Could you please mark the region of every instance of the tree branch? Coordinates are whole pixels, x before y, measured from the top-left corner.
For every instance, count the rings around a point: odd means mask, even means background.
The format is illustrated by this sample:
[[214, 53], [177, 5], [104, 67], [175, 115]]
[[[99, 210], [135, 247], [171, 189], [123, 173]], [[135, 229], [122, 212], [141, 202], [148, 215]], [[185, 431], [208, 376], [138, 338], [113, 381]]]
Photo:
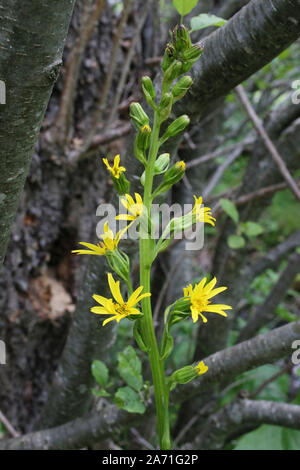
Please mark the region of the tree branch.
[[274, 318], [274, 310], [284, 298], [289, 287], [296, 276], [299, 272], [300, 268], [300, 254], [297, 253], [293, 253], [290, 258], [286, 267], [281, 274], [277, 282], [262, 305], [258, 306], [246, 325], [242, 330], [236, 342], [242, 342], [254, 336], [258, 332], [261, 327], [265, 325]]
[[208, 423], [200, 434], [196, 439], [192, 448], [212, 450], [213, 449], [222, 449], [225, 441], [228, 435], [236, 431], [236, 429], [246, 424], [258, 425], [263, 424], [277, 425], [300, 430], [300, 406], [269, 401], [261, 400], [237, 399], [224, 407], [218, 412], [214, 414], [208, 419]]
[[94, 412], [85, 417], [76, 419], [65, 424], [52, 428], [27, 434], [20, 437], [3, 441], [0, 441], [0, 450], [44, 450], [79, 449], [112, 435], [120, 428], [124, 426], [129, 426], [136, 418], [136, 414], [130, 414], [117, 408], [117, 406], [109, 405], [100, 412]]
[[265, 334], [257, 336], [249, 340], [224, 350], [215, 353], [203, 360], [208, 367], [208, 371], [198, 379], [184, 386], [177, 387], [173, 393], [173, 399], [177, 402], [182, 402], [208, 389], [217, 383], [224, 381], [228, 382], [236, 375], [255, 368], [267, 363], [272, 363], [286, 355], [293, 352], [291, 348], [293, 341], [300, 338], [300, 321], [297, 321], [271, 331]]
[[269, 151], [273, 159], [286, 182], [289, 187], [299, 202], [300, 202], [300, 190], [298, 186], [292, 177], [285, 163], [279, 153], [277, 149], [264, 128], [259, 118], [249, 100], [247, 96], [243, 87], [240, 85], [236, 87], [236, 93], [239, 99], [246, 111], [255, 128], [260, 136], [264, 144]]
[[228, 23], [204, 39], [204, 52], [193, 70], [194, 83], [182, 104], [178, 104], [176, 114], [187, 113], [191, 118], [196, 123], [208, 105], [220, 97], [225, 95], [273, 59], [299, 37], [300, 5], [299, 0], [252, 0], [227, 22]]

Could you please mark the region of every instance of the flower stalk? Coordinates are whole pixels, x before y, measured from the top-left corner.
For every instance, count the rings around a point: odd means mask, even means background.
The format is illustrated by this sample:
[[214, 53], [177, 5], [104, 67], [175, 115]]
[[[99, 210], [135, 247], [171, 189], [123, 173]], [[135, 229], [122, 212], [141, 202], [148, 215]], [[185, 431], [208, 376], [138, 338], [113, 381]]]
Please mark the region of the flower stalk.
[[[157, 243], [152, 234], [155, 223], [151, 218], [151, 210], [153, 199], [165, 193], [181, 180], [185, 173], [185, 163], [181, 161], [169, 166], [172, 157], [164, 152], [159, 156], [160, 147], [167, 141], [183, 131], [189, 124], [188, 115], [181, 116], [165, 127], [165, 133], [160, 132], [162, 124], [170, 118], [173, 104], [183, 98], [192, 84], [192, 79], [188, 76], [184, 75], [198, 58], [203, 50], [200, 46], [193, 46], [187, 29], [181, 24], [174, 29], [172, 42], [167, 45], [162, 64], [163, 76], [161, 100], [158, 100], [150, 77], [142, 77], [142, 88], [145, 99], [153, 110], [153, 119], [150, 118], [139, 103], [131, 103], [130, 116], [137, 130], [134, 148], [135, 157], [143, 164], [144, 170], [141, 176], [141, 183], [144, 188], [143, 196], [135, 192], [134, 199], [129, 193], [129, 183], [124, 175], [126, 168], [120, 165], [120, 155], [116, 156], [112, 167], [106, 158], [103, 161], [125, 208], [128, 213], [117, 215], [116, 220], [128, 221], [127, 227], [114, 235], [106, 223], [102, 240], [98, 245], [81, 242], [85, 249], [73, 250], [78, 254], [89, 254], [105, 256], [109, 266], [127, 285], [127, 301], [122, 294], [120, 281], [115, 281], [111, 273], [108, 273], [108, 283], [113, 298], [106, 298], [96, 293], [93, 297], [98, 304], [90, 309], [94, 314], [106, 316], [103, 326], [114, 321], [118, 323], [126, 318], [134, 322], [133, 334], [138, 346], [149, 358], [153, 382], [156, 407], [159, 447], [163, 450], [171, 450], [171, 441], [169, 417], [169, 396], [175, 385], [188, 383], [207, 371], [207, 367], [202, 361], [197, 365], [188, 365], [177, 370], [167, 377], [165, 371], [165, 361], [172, 352], [174, 342], [171, 332], [172, 326], [181, 321], [191, 319], [195, 323], [200, 319], [206, 324], [207, 319], [202, 312], [216, 313], [226, 317], [230, 306], [221, 304], [211, 304], [211, 298], [224, 291], [226, 287], [214, 288], [217, 282], [215, 278], [208, 282], [206, 277], [195, 285], [190, 284], [183, 289], [183, 296], [167, 308], [163, 316], [164, 330], [160, 342], [156, 336], [153, 322], [151, 300], [151, 267], [159, 253], [167, 248], [175, 234], [198, 223], [216, 225], [210, 208], [203, 205], [201, 197], [194, 196], [195, 202], [193, 209], [181, 217], [174, 217], [165, 228]], [[119, 249], [119, 244], [132, 224], [138, 224], [139, 231], [140, 285], [134, 289], [131, 282], [129, 257]], [[163, 175], [162, 183], [154, 190], [154, 180], [157, 175]]]

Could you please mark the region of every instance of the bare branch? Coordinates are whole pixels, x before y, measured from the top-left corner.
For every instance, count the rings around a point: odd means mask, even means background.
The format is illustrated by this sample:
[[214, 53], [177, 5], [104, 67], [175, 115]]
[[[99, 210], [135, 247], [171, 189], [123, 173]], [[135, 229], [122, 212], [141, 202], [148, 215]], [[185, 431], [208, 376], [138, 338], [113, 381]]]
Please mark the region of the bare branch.
[[128, 426], [136, 419], [136, 415], [128, 413], [117, 408], [117, 406], [110, 405], [99, 412], [94, 412], [85, 417], [74, 420], [62, 425], [52, 428], [27, 434], [20, 437], [8, 440], [0, 441], [0, 450], [42, 450], [79, 449], [92, 443], [111, 436], [121, 427]]
[[82, 20], [79, 32], [79, 36], [76, 40], [74, 47], [70, 54], [66, 67], [66, 71], [63, 91], [62, 92], [55, 124], [55, 131], [61, 142], [64, 144], [69, 135], [72, 123], [73, 105], [79, 73], [86, 46], [106, 4], [106, 0], [96, 0], [93, 6], [91, 5], [93, 0], [85, 0], [82, 16]]
[[236, 93], [240, 101], [244, 107], [248, 115], [254, 126], [261, 138], [264, 144], [267, 148], [286, 182], [293, 193], [300, 203], [300, 190], [289, 172], [285, 163], [279, 153], [277, 149], [264, 128], [260, 119], [256, 113], [248, 98], [242, 85], [236, 86]]
[[127, 56], [122, 68], [122, 72], [117, 86], [115, 98], [112, 107], [107, 123], [105, 128], [108, 128], [115, 119], [116, 114], [127, 77], [137, 43], [140, 36], [141, 31], [146, 21], [148, 14], [150, 8], [152, 4], [152, 0], [145, 3], [145, 4], [140, 16], [137, 26], [136, 26], [134, 35], [131, 41], [130, 48], [127, 54]]
[[20, 433], [17, 431], [15, 429], [9, 421], [2, 412], [0, 409], [0, 420], [5, 427], [10, 433], [12, 436], [16, 438], [16, 437], [20, 436]]
[[237, 342], [245, 341], [255, 335], [261, 327], [265, 325], [274, 318], [274, 310], [284, 298], [287, 290], [298, 273], [300, 269], [300, 254], [294, 252], [291, 256], [286, 267], [281, 274], [278, 281], [273, 288], [262, 305], [258, 306], [246, 325], [240, 333]]
[[237, 399], [224, 407], [218, 412], [212, 415], [208, 420], [207, 424], [201, 433], [196, 439], [192, 448], [203, 449], [221, 449], [228, 435], [235, 431], [239, 428], [246, 424], [258, 425], [263, 424], [277, 425], [300, 430], [300, 406], [269, 401], [261, 400]]
[[267, 363], [272, 363], [292, 352], [291, 346], [294, 340], [299, 339], [300, 335], [300, 321], [297, 321], [271, 331], [265, 334], [257, 336], [252, 339], [213, 354], [207, 358], [203, 360], [208, 367], [208, 371], [198, 379], [184, 386], [178, 386], [173, 393], [174, 402], [184, 401], [210, 388], [217, 383], [224, 381], [228, 382], [236, 375], [255, 368]]

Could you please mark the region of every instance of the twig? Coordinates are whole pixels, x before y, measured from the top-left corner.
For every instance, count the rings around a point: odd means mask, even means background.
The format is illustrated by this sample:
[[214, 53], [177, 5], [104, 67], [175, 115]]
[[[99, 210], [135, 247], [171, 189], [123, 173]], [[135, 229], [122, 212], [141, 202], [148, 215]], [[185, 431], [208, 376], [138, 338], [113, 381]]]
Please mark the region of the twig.
[[296, 252], [290, 256], [287, 266], [281, 274], [277, 282], [265, 300], [263, 304], [258, 306], [246, 325], [241, 331], [236, 342], [244, 341], [253, 336], [263, 326], [273, 319], [275, 309], [284, 298], [289, 287], [299, 271], [300, 261], [300, 255]]
[[[102, 134], [95, 136], [91, 145], [88, 150], [80, 155], [80, 161], [85, 160], [94, 156], [98, 152], [100, 147], [113, 141], [123, 137], [129, 134], [132, 129], [132, 125], [128, 122], [123, 125], [120, 125], [114, 128], [108, 130]], [[77, 162], [76, 157], [76, 153], [70, 154], [69, 155], [69, 161], [70, 165]]]
[[154, 447], [144, 438], [143, 438], [137, 430], [137, 429], [133, 427], [129, 429], [138, 442], [140, 444], [146, 448], [146, 449], [150, 450], [154, 450]]
[[15, 429], [9, 421], [2, 412], [0, 409], [0, 420], [8, 431], [9, 431], [12, 436], [12, 437], [16, 438], [20, 436], [20, 433], [17, 431]]
[[283, 375], [289, 372], [292, 368], [292, 367], [291, 363], [287, 363], [283, 368], [266, 380], [250, 394], [249, 398], [253, 399], [257, 397], [269, 384], [276, 380]]
[[232, 154], [228, 156], [224, 163], [218, 167], [211, 179], [203, 191], [203, 198], [205, 198], [210, 194], [217, 184], [222, 177], [227, 168], [240, 156], [242, 152], [244, 147], [242, 146], [238, 146]]
[[131, 44], [125, 61], [122, 67], [122, 71], [121, 76], [118, 83], [115, 97], [109, 117], [106, 124], [105, 129], [109, 127], [115, 118], [116, 114], [127, 77], [137, 43], [142, 29], [146, 20], [152, 1], [145, 2], [140, 18], [136, 27], [134, 35], [131, 41]]
[[266, 147], [269, 151], [272, 157], [283, 177], [286, 181], [289, 187], [295, 196], [300, 203], [300, 191], [298, 187], [287, 168], [283, 160], [274, 144], [265, 130], [260, 119], [256, 113], [248, 98], [244, 89], [242, 85], [238, 85], [235, 90], [238, 97], [245, 109], [256, 130], [257, 131]]
[[55, 124], [55, 128], [58, 136], [61, 142], [65, 143], [69, 135], [72, 123], [73, 107], [74, 97], [77, 85], [81, 64], [86, 46], [106, 4], [106, 0], [97, 0], [91, 8], [92, 0], [86, 0], [84, 6], [79, 34], [77, 38], [73, 49], [71, 52], [66, 68], [64, 87], [62, 92]]
[[132, 4], [133, 0], [124, 0], [124, 6], [121, 19], [119, 23], [115, 37], [110, 59], [108, 70], [105, 79], [101, 95], [96, 105], [96, 108], [92, 118], [91, 128], [81, 148], [77, 153], [75, 159], [78, 160], [82, 157], [80, 156], [85, 153], [89, 148], [97, 131], [99, 123], [101, 120], [105, 109], [109, 91], [111, 86], [112, 81], [114, 72], [117, 64], [117, 58], [120, 47], [122, 37], [127, 21], [128, 17]]
[[[288, 187], [286, 182], [281, 182], [283, 183], [279, 183], [261, 188], [258, 190], [241, 196], [236, 199], [232, 199], [233, 204], [238, 207], [249, 203], [256, 199], [265, 197], [273, 194]], [[213, 210], [215, 218], [222, 212], [222, 208], [220, 206], [219, 202], [214, 205]], [[230, 192], [227, 192], [212, 199], [225, 197], [228, 198], [230, 197]], [[300, 184], [300, 179], [296, 181], [299, 186]], [[206, 201], [210, 203], [210, 200]]]
[[198, 419], [199, 418], [197, 414], [193, 416], [181, 430], [177, 436], [174, 440], [174, 444], [177, 446], [182, 439], [188, 431], [188, 430], [192, 428], [192, 427]]
[[251, 138], [247, 138], [249, 139], [246, 139], [242, 142], [225, 147], [226, 148], [219, 149], [213, 152], [211, 152], [201, 157], [196, 158], [186, 163], [186, 169], [189, 169], [214, 159], [220, 156], [224, 156], [230, 152], [234, 151], [242, 146], [245, 148], [252, 144], [253, 143], [253, 139]]

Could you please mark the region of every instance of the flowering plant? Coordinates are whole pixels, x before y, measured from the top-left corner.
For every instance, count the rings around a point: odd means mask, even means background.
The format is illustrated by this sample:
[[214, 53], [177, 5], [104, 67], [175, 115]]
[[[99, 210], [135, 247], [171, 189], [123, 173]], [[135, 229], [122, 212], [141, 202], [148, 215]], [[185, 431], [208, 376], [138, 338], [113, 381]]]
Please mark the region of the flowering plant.
[[[106, 317], [103, 326], [114, 320], [118, 323], [126, 317], [134, 322], [133, 333], [139, 348], [147, 354], [150, 362], [153, 381], [157, 415], [160, 449], [171, 449], [168, 408], [170, 391], [178, 384], [186, 384], [206, 372], [208, 368], [202, 361], [198, 364], [189, 365], [174, 372], [166, 378], [164, 365], [166, 358], [172, 353], [173, 343], [171, 329], [174, 324], [192, 317], [194, 324], [200, 317], [205, 324], [207, 319], [203, 312], [211, 312], [227, 317], [226, 310], [231, 309], [228, 305], [210, 303], [212, 298], [226, 289], [226, 287], [215, 287], [217, 281], [214, 277], [209, 283], [205, 277], [195, 287], [191, 284], [183, 289], [183, 296], [167, 308], [164, 315], [164, 331], [159, 345], [154, 329], [151, 302], [151, 282], [150, 273], [152, 264], [160, 252], [166, 249], [178, 231], [198, 223], [216, 225], [209, 206], [204, 208], [202, 198], [194, 196], [195, 200], [193, 209], [186, 215], [172, 219], [157, 242], [152, 237], [151, 207], [154, 199], [167, 191], [185, 176], [185, 162], [178, 162], [170, 167], [170, 155], [165, 153], [160, 154], [160, 149], [166, 141], [184, 131], [189, 123], [189, 116], [183, 115], [173, 121], [161, 132], [162, 124], [170, 118], [173, 104], [183, 98], [192, 85], [192, 78], [186, 74], [201, 55], [203, 49], [200, 44], [193, 45], [188, 31], [182, 24], [174, 28], [171, 42], [167, 44], [162, 63], [163, 79], [161, 96], [159, 100], [153, 84], [148, 76], [142, 78], [142, 88], [145, 99], [154, 112], [152, 120], [139, 103], [132, 103], [130, 110], [130, 116], [137, 130], [134, 146], [135, 157], [143, 164], [145, 170], [141, 177], [141, 182], [144, 188], [143, 196], [135, 192], [134, 199], [130, 194], [130, 185], [125, 175], [127, 169], [120, 165], [120, 155], [115, 156], [112, 167], [106, 158], [103, 161], [113, 180], [114, 186], [121, 198], [121, 202], [128, 214], [119, 214], [116, 219], [128, 221], [128, 225], [115, 236], [106, 223], [102, 240], [98, 245], [81, 242], [87, 249], [73, 250], [78, 254], [89, 254], [106, 256], [109, 266], [127, 284], [128, 298], [125, 302], [120, 289], [120, 281], [115, 281], [112, 273], [108, 273], [108, 282], [112, 298], [106, 298], [98, 294], [93, 296], [98, 305], [91, 308], [92, 312]], [[119, 249], [122, 238], [133, 223], [138, 224], [140, 233], [139, 242], [140, 285], [134, 290], [131, 282], [130, 263], [128, 256]], [[164, 175], [161, 184], [153, 191], [153, 183], [156, 175]]]

